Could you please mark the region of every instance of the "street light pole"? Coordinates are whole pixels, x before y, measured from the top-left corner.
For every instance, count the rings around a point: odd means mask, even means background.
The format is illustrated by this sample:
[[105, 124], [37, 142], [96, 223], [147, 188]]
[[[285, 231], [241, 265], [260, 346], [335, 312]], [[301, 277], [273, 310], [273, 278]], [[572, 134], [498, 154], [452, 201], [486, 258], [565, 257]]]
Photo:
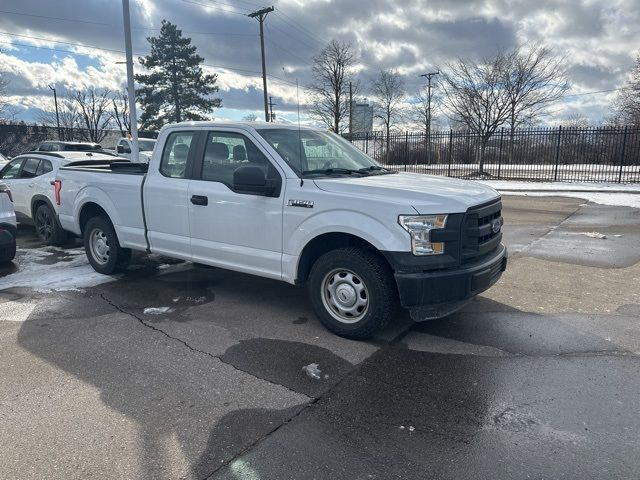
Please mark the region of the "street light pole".
[[59, 114], [56, 89], [54, 85], [49, 85], [49, 88], [53, 91], [55, 108], [56, 116], [57, 127], [58, 139], [62, 141], [61, 134], [60, 125]]
[[260, 38], [261, 48], [262, 64], [263, 86], [265, 121], [269, 122], [269, 111], [267, 87], [266, 71], [265, 58], [264, 37], [263, 26], [264, 20], [269, 12], [275, 11], [273, 6], [271, 6], [248, 14], [248, 17], [254, 18], [258, 18], [260, 26]]
[[133, 66], [133, 60], [131, 36], [130, 16], [129, 7], [129, 0], [122, 0], [123, 9], [124, 29], [126, 57], [127, 83], [130, 123], [131, 127], [132, 141], [131, 162], [139, 162], [139, 149], [137, 121], [134, 83]]

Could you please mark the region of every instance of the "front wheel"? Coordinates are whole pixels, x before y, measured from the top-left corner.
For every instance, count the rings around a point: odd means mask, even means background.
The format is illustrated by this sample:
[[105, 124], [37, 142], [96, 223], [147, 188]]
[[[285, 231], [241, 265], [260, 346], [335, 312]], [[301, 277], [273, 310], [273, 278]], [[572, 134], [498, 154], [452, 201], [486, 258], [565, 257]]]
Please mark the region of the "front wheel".
[[321, 256], [314, 264], [309, 276], [308, 286], [311, 303], [317, 315], [326, 328], [340, 336], [352, 339], [365, 339], [382, 329], [390, 320], [397, 302], [397, 292], [392, 272], [386, 263], [377, 252], [368, 249], [355, 247], [347, 247], [331, 251]]
[[131, 256], [131, 250], [120, 247], [115, 231], [111, 223], [107, 218], [101, 216], [92, 218], [86, 224], [84, 231], [84, 244], [87, 257], [94, 270], [102, 274], [109, 275], [126, 269], [129, 263]]

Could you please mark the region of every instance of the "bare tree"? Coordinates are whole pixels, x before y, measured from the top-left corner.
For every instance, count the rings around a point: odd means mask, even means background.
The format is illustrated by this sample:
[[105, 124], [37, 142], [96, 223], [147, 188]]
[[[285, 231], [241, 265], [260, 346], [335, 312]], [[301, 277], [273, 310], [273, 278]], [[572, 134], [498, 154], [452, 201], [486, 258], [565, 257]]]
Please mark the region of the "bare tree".
[[[79, 122], [80, 118], [77, 104], [71, 95], [66, 94], [58, 96], [58, 115], [61, 128], [59, 134], [61, 140], [73, 140], [75, 129], [79, 129]], [[48, 103], [46, 109], [42, 110], [37, 117], [37, 121], [41, 124], [46, 126], [57, 127], [57, 121], [54, 101], [51, 99]]]
[[105, 129], [110, 125], [111, 117], [108, 110], [111, 93], [108, 89], [100, 91], [92, 87], [84, 91], [78, 91], [72, 96], [79, 109], [79, 123], [82, 128], [82, 135], [88, 141], [94, 142], [98, 143], [104, 139], [108, 133]]
[[6, 96], [7, 87], [9, 82], [5, 77], [4, 73], [0, 71], [0, 118], [4, 118], [7, 113], [9, 104], [8, 100]]
[[403, 112], [402, 105], [402, 101], [406, 94], [404, 86], [404, 82], [396, 70], [382, 70], [372, 85], [372, 93], [375, 99], [374, 110], [374, 116], [382, 120], [386, 135], [386, 147], [388, 153], [390, 138], [389, 137], [391, 129], [400, 118]]
[[624, 88], [620, 91], [616, 100], [616, 110], [615, 115], [616, 119], [616, 123], [634, 126], [640, 126], [640, 55], [637, 56], [636, 63]]
[[246, 115], [241, 119], [244, 121], [250, 122], [254, 122], [257, 121], [258, 118], [256, 114], [252, 113]]
[[349, 83], [353, 81], [353, 68], [356, 63], [352, 45], [333, 40], [314, 58], [312, 70], [313, 82], [310, 87], [312, 99], [308, 110], [311, 116], [323, 122], [333, 131], [338, 133], [343, 129], [342, 122], [349, 116]]
[[492, 58], [485, 58], [479, 63], [463, 59], [459, 59], [442, 70], [442, 88], [444, 101], [449, 111], [449, 115], [453, 123], [463, 124], [470, 130], [478, 135], [480, 142], [480, 149], [477, 153], [480, 174], [484, 176], [484, 152], [489, 141], [496, 131], [500, 127], [508, 120], [510, 113], [508, 92], [504, 85], [504, 72], [510, 59], [501, 53]]
[[531, 123], [543, 115], [548, 107], [553, 103], [561, 99], [569, 88], [565, 75], [564, 58], [555, 56], [550, 48], [538, 45], [527, 47], [519, 47], [506, 54], [503, 76], [509, 107], [509, 117], [507, 122], [510, 131], [509, 144], [509, 158], [512, 158], [513, 153], [515, 130], [525, 124]]
[[131, 131], [131, 125], [128, 104], [128, 95], [126, 91], [114, 94], [111, 99], [113, 109], [111, 113], [112, 118], [120, 131], [122, 137], [126, 137]]

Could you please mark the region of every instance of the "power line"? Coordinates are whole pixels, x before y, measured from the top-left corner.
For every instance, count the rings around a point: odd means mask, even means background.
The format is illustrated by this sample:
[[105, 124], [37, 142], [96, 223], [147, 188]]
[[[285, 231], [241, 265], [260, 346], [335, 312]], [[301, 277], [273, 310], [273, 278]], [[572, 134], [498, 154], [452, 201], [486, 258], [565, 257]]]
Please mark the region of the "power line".
[[213, 4], [211, 3], [203, 3], [192, 0], [180, 0], [182, 2], [201, 6], [209, 8], [217, 8], [225, 12], [242, 16], [246, 16], [246, 14], [235, 10], [231, 10], [220, 7], [220, 5], [234, 7], [233, 5], [222, 3]]
[[19, 16], [25, 16], [29, 17], [40, 18], [50, 20], [63, 21], [67, 21], [77, 23], [82, 23], [98, 25], [108, 26], [112, 24], [87, 20], [72, 19], [61, 17], [55, 17], [42, 15], [32, 14], [17, 12], [0, 10], [0, 13]]
[[572, 97], [589, 95], [596, 94], [613, 92], [623, 90], [626, 88], [624, 87], [618, 87], [620, 88], [609, 89], [596, 91], [586, 92], [575, 94], [566, 95], [563, 97], [567, 98]]

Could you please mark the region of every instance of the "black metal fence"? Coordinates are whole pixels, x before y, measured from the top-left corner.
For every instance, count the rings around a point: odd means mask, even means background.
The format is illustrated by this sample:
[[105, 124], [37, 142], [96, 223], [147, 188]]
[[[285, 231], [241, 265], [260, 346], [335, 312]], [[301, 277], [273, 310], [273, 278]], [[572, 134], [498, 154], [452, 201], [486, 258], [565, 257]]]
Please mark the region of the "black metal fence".
[[[47, 140], [84, 141], [91, 141], [92, 135], [88, 130], [79, 128], [61, 128], [46, 126], [30, 125], [19, 123], [17, 124], [0, 124], [0, 153], [7, 157], [12, 157], [25, 152], [32, 150], [40, 143]], [[98, 138], [102, 138], [99, 143], [106, 148], [113, 148], [118, 140], [122, 136], [120, 130], [101, 130]], [[157, 132], [140, 132], [140, 137], [153, 138], [157, 137]]]
[[544, 128], [519, 129], [512, 133], [506, 128], [499, 131], [484, 143], [479, 135], [468, 131], [439, 131], [431, 133], [430, 138], [424, 133], [393, 133], [388, 138], [381, 132], [345, 135], [353, 144], [387, 167], [399, 170], [463, 178], [535, 181], [602, 182], [640, 183], [640, 127], [596, 127], [578, 128], [556, 127]]

